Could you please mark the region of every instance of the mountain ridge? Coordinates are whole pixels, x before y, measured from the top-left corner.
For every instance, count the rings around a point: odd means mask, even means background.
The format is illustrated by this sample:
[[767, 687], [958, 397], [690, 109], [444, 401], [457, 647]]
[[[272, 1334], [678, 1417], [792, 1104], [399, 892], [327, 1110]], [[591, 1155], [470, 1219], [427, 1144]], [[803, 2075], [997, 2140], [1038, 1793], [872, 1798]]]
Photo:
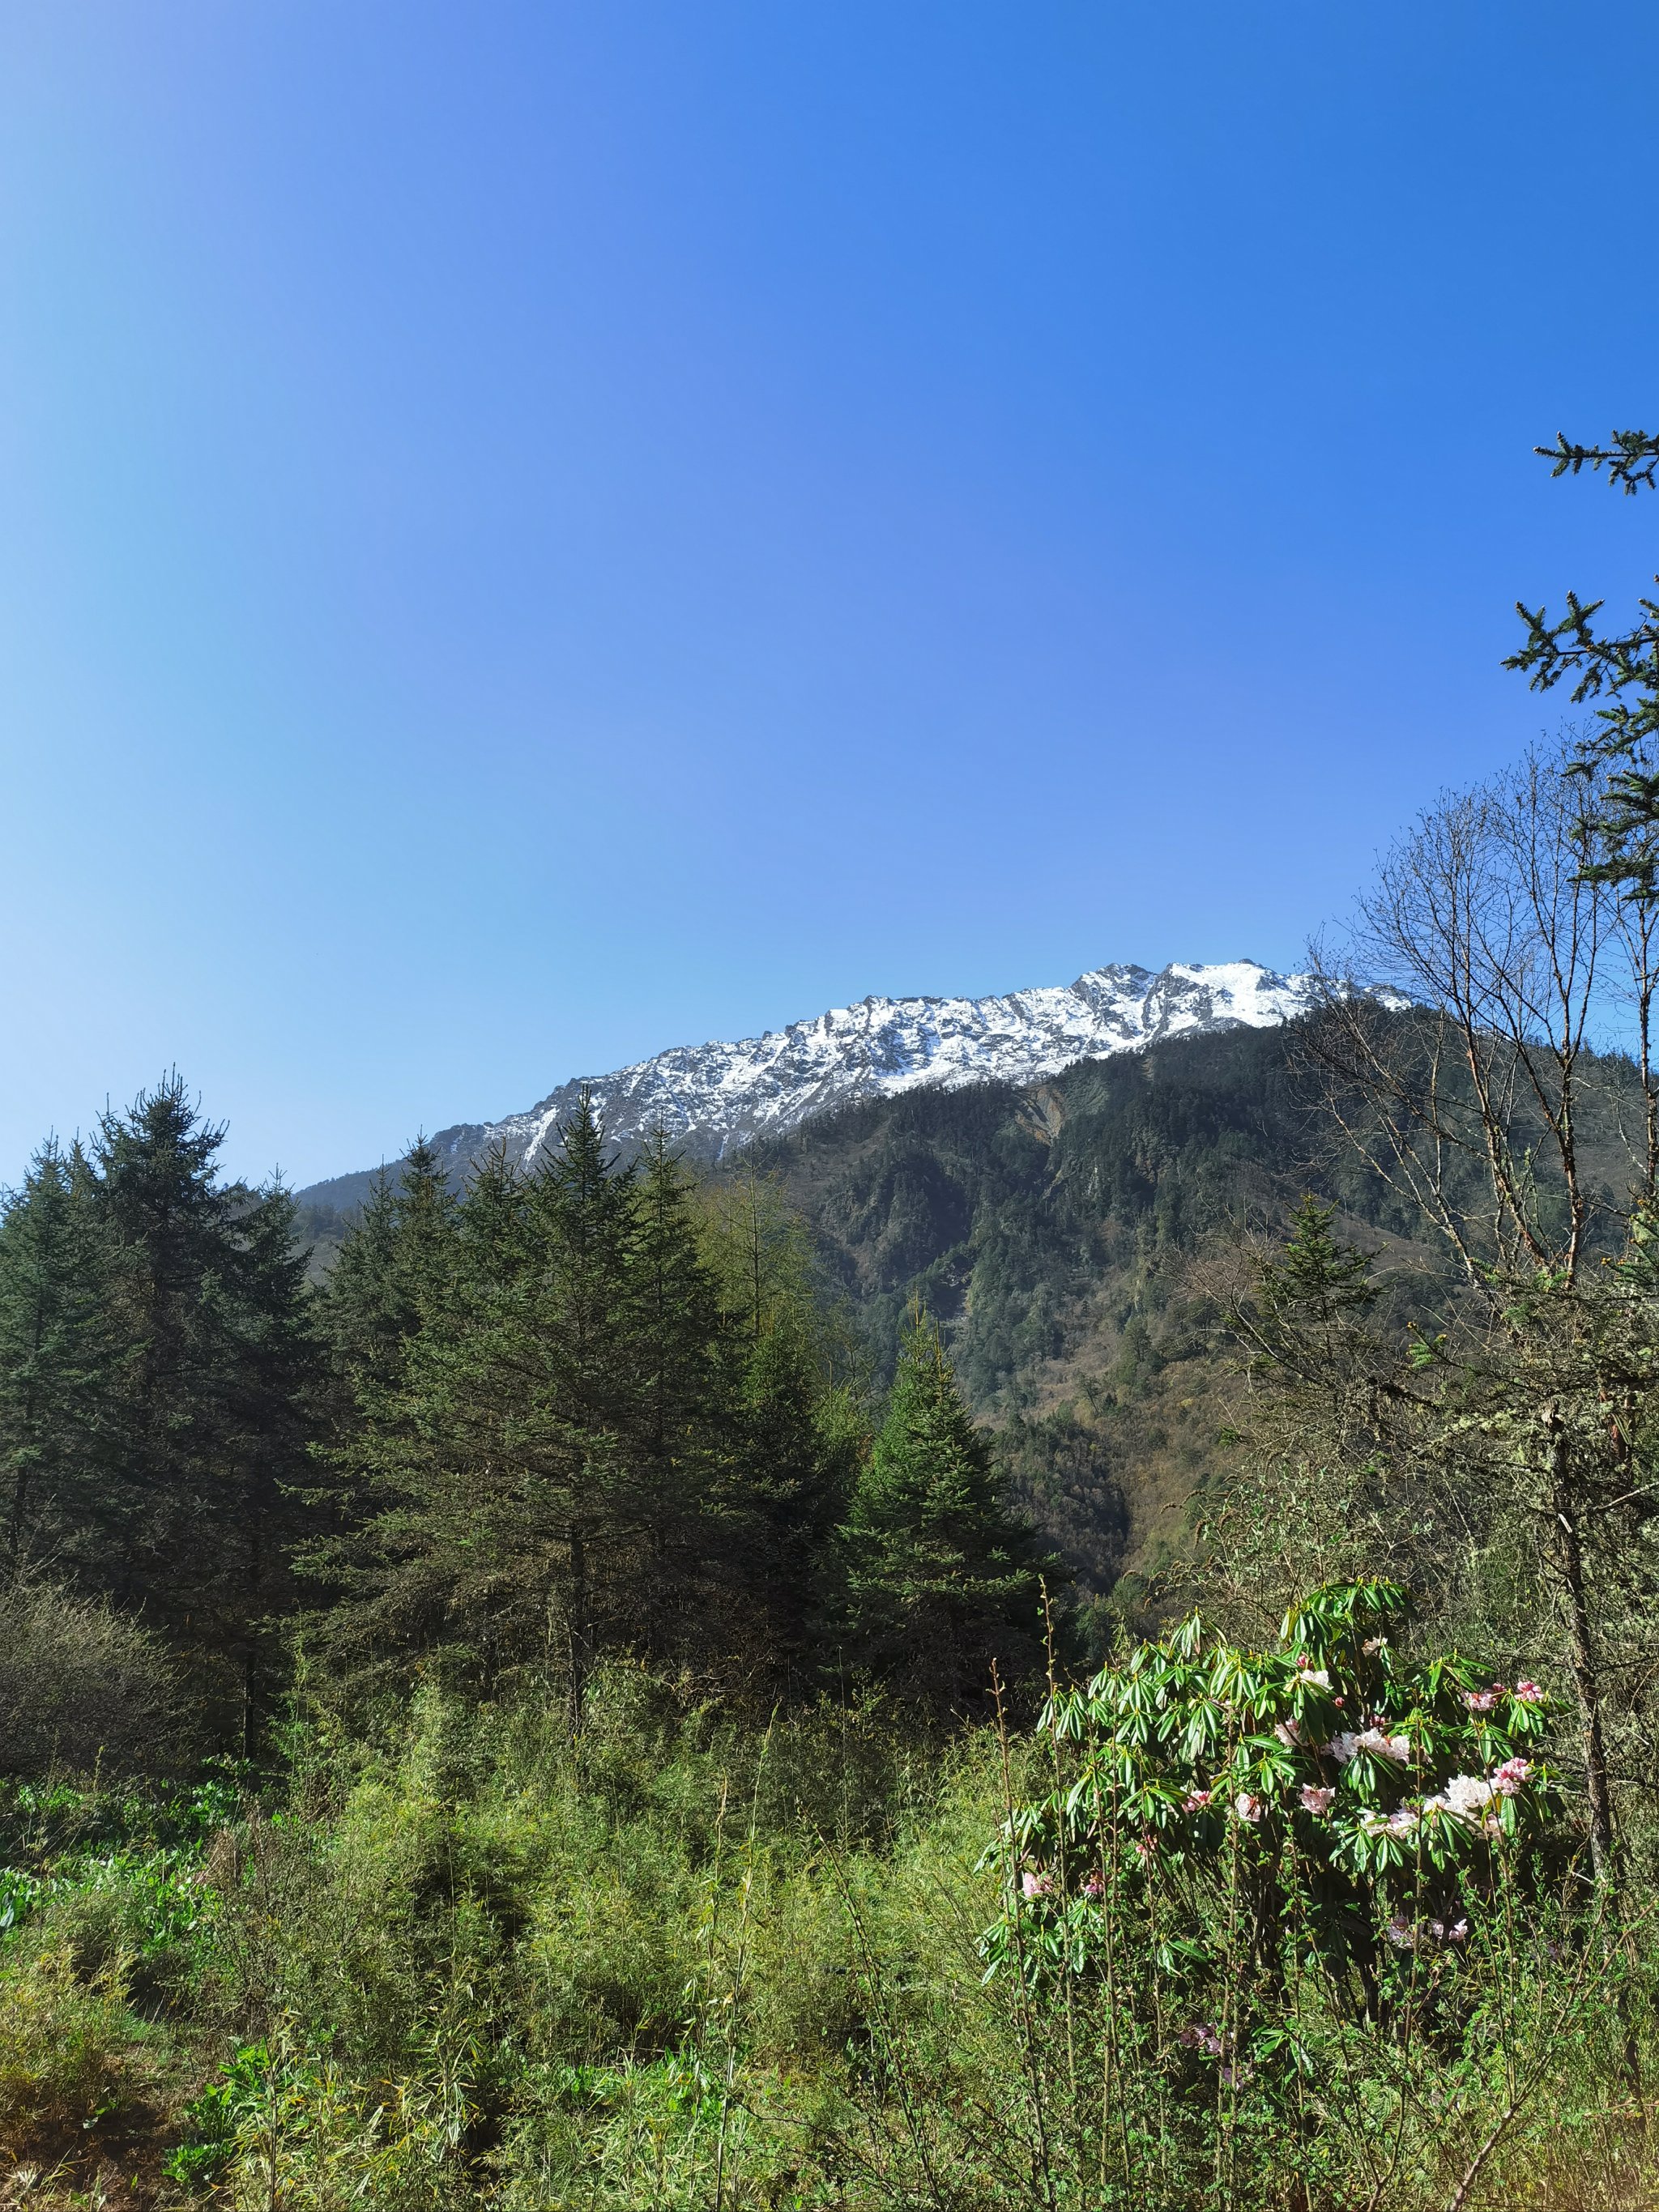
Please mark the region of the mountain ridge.
[[[975, 997], [874, 995], [749, 1039], [674, 1047], [605, 1075], [568, 1079], [526, 1111], [492, 1122], [453, 1124], [428, 1141], [458, 1175], [497, 1145], [520, 1166], [533, 1164], [587, 1089], [612, 1138], [631, 1146], [659, 1126], [689, 1158], [709, 1166], [755, 1139], [785, 1134], [811, 1117], [858, 1101], [984, 1082], [1036, 1083], [1086, 1060], [1142, 1050], [1168, 1039], [1242, 1027], [1276, 1027], [1310, 1010], [1316, 998], [1316, 980], [1246, 960], [1214, 963], [1170, 963], [1157, 972], [1127, 963], [1086, 970], [1072, 982]], [[376, 1170], [332, 1177], [298, 1194], [301, 1203], [345, 1210], [362, 1201]]]

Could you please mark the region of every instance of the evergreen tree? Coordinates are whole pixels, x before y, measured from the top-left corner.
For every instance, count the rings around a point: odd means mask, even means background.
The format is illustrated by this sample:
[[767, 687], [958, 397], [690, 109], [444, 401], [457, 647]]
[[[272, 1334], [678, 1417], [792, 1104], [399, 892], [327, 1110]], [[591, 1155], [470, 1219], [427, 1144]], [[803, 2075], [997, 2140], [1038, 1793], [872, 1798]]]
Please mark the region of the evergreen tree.
[[426, 1297], [389, 1382], [365, 1372], [357, 1389], [357, 1430], [332, 1455], [368, 1509], [356, 1537], [321, 1554], [343, 1589], [328, 1632], [347, 1667], [405, 1668], [420, 1653], [444, 1644], [487, 1685], [506, 1668], [535, 1663], [564, 1675], [573, 1728], [580, 1726], [592, 1664], [601, 1651], [659, 1634], [647, 1601], [657, 1565], [649, 1555], [663, 1455], [650, 1452], [653, 1405], [670, 1388], [665, 1359], [653, 1363], [642, 1321], [638, 1176], [607, 1150], [602, 1128], [584, 1097], [552, 1156], [525, 1178], [498, 1158], [475, 1173], [455, 1214], [453, 1269], [443, 1295]]
[[744, 1345], [737, 1390], [738, 1437], [726, 1492], [734, 1540], [724, 1557], [735, 1590], [730, 1613], [739, 1632], [733, 1648], [748, 1648], [757, 1664], [774, 1674], [804, 1678], [810, 1672], [822, 1617], [827, 1565], [837, 1522], [849, 1501], [860, 1439], [855, 1422], [835, 1418], [846, 1410], [838, 1394], [825, 1391], [813, 1368], [807, 1334], [787, 1313], [773, 1316], [758, 1337]]
[[858, 1481], [842, 1537], [847, 1591], [846, 1657], [860, 1668], [890, 1683], [905, 1698], [939, 1711], [963, 1712], [984, 1700], [994, 1660], [1006, 1680], [1030, 1669], [1040, 1652], [1041, 1562], [1029, 1527], [1012, 1508], [983, 1437], [971, 1420], [935, 1328], [918, 1307], [902, 1349], [885, 1419]]
[[1368, 1322], [1381, 1292], [1372, 1277], [1373, 1255], [1340, 1243], [1332, 1233], [1337, 1209], [1307, 1194], [1292, 1217], [1288, 1237], [1281, 1249], [1257, 1262], [1251, 1294], [1236, 1303], [1227, 1316], [1230, 1328], [1249, 1351], [1252, 1373], [1269, 1374], [1285, 1402], [1303, 1408], [1316, 1403], [1328, 1411], [1346, 1401], [1356, 1375], [1387, 1368], [1391, 1356]]
[[3, 1575], [9, 1587], [43, 1551], [87, 1565], [100, 1552], [100, 1461], [108, 1445], [107, 1407], [118, 1377], [120, 1349], [110, 1310], [110, 1243], [91, 1204], [85, 1159], [48, 1143], [35, 1158], [24, 1183], [0, 1212], [0, 1468], [4, 1485]]
[[416, 1139], [394, 1178], [382, 1170], [358, 1218], [349, 1230], [330, 1276], [325, 1296], [325, 1324], [337, 1368], [354, 1386], [392, 1384], [400, 1375], [404, 1347], [428, 1315], [449, 1294], [457, 1261], [459, 1204], [436, 1152], [423, 1135]]
[[696, 1653], [705, 1660], [726, 1658], [733, 1644], [729, 1560], [732, 1532], [721, 1509], [738, 1443], [726, 1322], [714, 1276], [703, 1255], [693, 1207], [691, 1180], [659, 1128], [638, 1163], [629, 1320], [638, 1333], [640, 1391], [633, 1503], [642, 1535], [637, 1604], [646, 1644]]
[[316, 1349], [305, 1301], [305, 1255], [294, 1248], [294, 1201], [281, 1188], [258, 1192], [216, 1175], [223, 1130], [204, 1122], [176, 1075], [139, 1097], [126, 1115], [106, 1114], [91, 1151], [88, 1198], [109, 1246], [110, 1322], [125, 1346], [107, 1406], [108, 1480], [102, 1506], [112, 1543], [100, 1578], [111, 1595], [151, 1618], [176, 1644], [201, 1656], [227, 1717], [234, 1710], [245, 1735], [255, 1722], [266, 1621], [290, 1601], [285, 1564], [298, 1513], [290, 1486], [301, 1478], [313, 1406]]
[[823, 1628], [836, 1527], [845, 1515], [866, 1432], [856, 1390], [857, 1347], [820, 1283], [816, 1256], [800, 1218], [787, 1206], [774, 1182], [752, 1175], [701, 1194], [703, 1244], [726, 1315], [725, 1357], [731, 1372], [732, 1445], [714, 1505], [720, 1531], [714, 1557], [724, 1599], [727, 1652], [751, 1675], [778, 1683], [811, 1678]]

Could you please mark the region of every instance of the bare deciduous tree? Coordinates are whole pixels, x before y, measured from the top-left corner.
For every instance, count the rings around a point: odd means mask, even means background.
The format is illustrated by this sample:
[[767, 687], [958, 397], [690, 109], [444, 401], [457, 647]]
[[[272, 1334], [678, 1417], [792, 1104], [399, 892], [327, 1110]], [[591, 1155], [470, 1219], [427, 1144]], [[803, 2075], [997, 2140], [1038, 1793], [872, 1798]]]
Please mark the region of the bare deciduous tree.
[[1605, 1726], [1606, 1674], [1597, 1615], [1598, 1566], [1649, 1509], [1642, 1343], [1659, 1340], [1659, 1309], [1628, 1268], [1604, 1272], [1652, 1212], [1659, 1136], [1650, 1041], [1656, 910], [1630, 900], [1598, 849], [1605, 805], [1581, 749], [1570, 740], [1427, 811], [1382, 858], [1341, 961], [1316, 953], [1324, 1003], [1307, 1040], [1334, 1121], [1409, 1210], [1431, 1224], [1455, 1256], [1467, 1322], [1455, 1345], [1419, 1346], [1419, 1364], [1443, 1368], [1442, 1387], [1401, 1400], [1420, 1417], [1413, 1449], [1499, 1488], [1534, 1528], [1540, 1577], [1559, 1613], [1582, 1723], [1591, 1849], [1599, 1872], [1613, 1860], [1613, 1794]]

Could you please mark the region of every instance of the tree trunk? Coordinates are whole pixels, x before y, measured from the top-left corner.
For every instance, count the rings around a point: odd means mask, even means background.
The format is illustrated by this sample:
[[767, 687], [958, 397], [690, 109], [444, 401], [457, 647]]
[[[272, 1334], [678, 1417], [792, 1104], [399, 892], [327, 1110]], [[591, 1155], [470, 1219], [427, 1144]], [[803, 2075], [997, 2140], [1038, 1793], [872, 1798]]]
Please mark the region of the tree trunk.
[[1544, 1410], [1543, 1425], [1548, 1441], [1550, 1502], [1565, 1619], [1568, 1659], [1580, 1710], [1583, 1760], [1589, 1806], [1592, 1866], [1598, 1884], [1610, 1877], [1613, 1864], [1614, 1832], [1611, 1789], [1601, 1727], [1600, 1685], [1583, 1577], [1583, 1548], [1571, 1483], [1570, 1446], [1566, 1428], [1553, 1406]]
[[571, 1583], [568, 1706], [568, 1731], [573, 1741], [580, 1735], [584, 1725], [588, 1666], [588, 1607], [585, 1541], [580, 1529], [572, 1529], [569, 1540]]

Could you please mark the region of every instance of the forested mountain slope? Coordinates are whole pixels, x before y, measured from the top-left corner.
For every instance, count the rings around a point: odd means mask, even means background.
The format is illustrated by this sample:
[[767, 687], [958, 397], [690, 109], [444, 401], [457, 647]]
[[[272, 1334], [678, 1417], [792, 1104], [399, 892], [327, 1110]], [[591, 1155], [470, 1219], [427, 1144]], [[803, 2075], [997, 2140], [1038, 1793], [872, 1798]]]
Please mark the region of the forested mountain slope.
[[1310, 1188], [1342, 1204], [1349, 1233], [1389, 1242], [1409, 1226], [1379, 1182], [1335, 1144], [1297, 1060], [1297, 1031], [1237, 1030], [1081, 1064], [1041, 1085], [927, 1092], [853, 1107], [750, 1149], [732, 1174], [774, 1178], [811, 1226], [833, 1280], [854, 1304], [878, 1363], [889, 1360], [906, 1307], [917, 1297], [945, 1324], [958, 1371], [981, 1414], [996, 1426], [1035, 1514], [1090, 1588], [1106, 1589], [1127, 1565], [1151, 1565], [1218, 1454], [1231, 1351], [1222, 1328], [1217, 1284], [1237, 1233], [1274, 1225]]
[[[1106, 1592], [1126, 1570], [1155, 1566], [1224, 1450], [1236, 1398], [1236, 1351], [1222, 1322], [1226, 1294], [1250, 1236], [1274, 1236], [1308, 1191], [1340, 1206], [1340, 1232], [1364, 1246], [1392, 1249], [1387, 1302], [1398, 1322], [1444, 1294], [1446, 1253], [1334, 1127], [1322, 1083], [1310, 1071], [1307, 1020], [1271, 1028], [1231, 1027], [1073, 1065], [1044, 1081], [915, 1089], [815, 1115], [784, 1135], [757, 1140], [709, 1173], [720, 1182], [772, 1183], [810, 1227], [830, 1283], [846, 1302], [878, 1382], [887, 1380], [907, 1307], [917, 1300], [939, 1321], [975, 1412], [994, 1428], [1030, 1510], [1088, 1590]], [[342, 1218], [302, 1202], [301, 1224], [325, 1264]]]
[[[1300, 1060], [1301, 1024], [1231, 1027], [1079, 1063], [1047, 1079], [915, 1089], [817, 1114], [783, 1135], [757, 1140], [711, 1173], [722, 1181], [772, 1182], [810, 1225], [831, 1285], [846, 1300], [878, 1381], [889, 1374], [906, 1310], [916, 1299], [939, 1320], [975, 1411], [995, 1428], [1031, 1510], [1089, 1589], [1108, 1590], [1127, 1566], [1153, 1564], [1218, 1454], [1231, 1350], [1222, 1326], [1212, 1251], [1234, 1251], [1240, 1231], [1274, 1227], [1308, 1188], [1341, 1203], [1350, 1235], [1408, 1236], [1413, 1224], [1332, 1135]], [[301, 1193], [301, 1226], [325, 1269], [349, 1214]]]

